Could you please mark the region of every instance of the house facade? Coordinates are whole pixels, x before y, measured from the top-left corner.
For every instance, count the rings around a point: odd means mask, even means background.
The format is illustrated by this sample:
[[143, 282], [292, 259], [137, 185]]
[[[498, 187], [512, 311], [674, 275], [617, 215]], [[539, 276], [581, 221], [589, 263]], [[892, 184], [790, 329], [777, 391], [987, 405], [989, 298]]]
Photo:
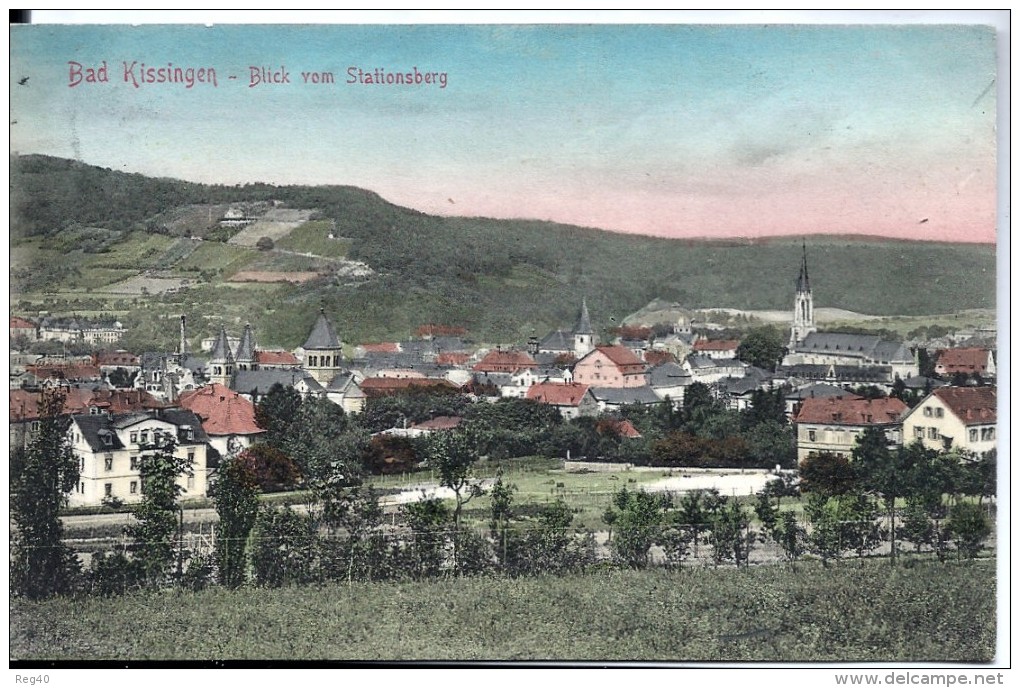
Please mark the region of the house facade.
[[937, 352], [935, 373], [941, 376], [950, 377], [958, 374], [962, 374], [970, 376], [977, 375], [983, 378], [996, 376], [996, 369], [993, 352], [987, 349], [973, 347], [969, 348], [943, 349]]
[[236, 392], [222, 385], [214, 383], [193, 391], [183, 393], [178, 402], [181, 407], [195, 414], [199, 419], [212, 447], [222, 456], [237, 454], [256, 442], [266, 431], [257, 424], [255, 418], [255, 407], [253, 403]]
[[932, 391], [903, 418], [903, 437], [905, 442], [920, 441], [926, 448], [939, 450], [960, 449], [979, 455], [984, 455], [997, 447], [997, 396], [995, 387], [943, 387]]
[[635, 353], [623, 346], [598, 346], [578, 361], [574, 367], [573, 376], [574, 382], [595, 387], [603, 387], [624, 388], [643, 387], [648, 384], [647, 365]]
[[794, 422], [796, 433], [798, 461], [802, 461], [812, 454], [827, 452], [850, 457], [860, 435], [869, 427], [877, 427], [885, 432], [890, 445], [902, 444], [901, 418], [908, 408], [905, 403], [894, 397], [875, 399], [849, 398], [838, 396], [822, 398], [818, 397], [804, 399]]
[[526, 398], [537, 402], [555, 406], [563, 418], [567, 420], [583, 416], [594, 416], [598, 414], [598, 403], [587, 385], [575, 383], [564, 384], [560, 383], [545, 382], [536, 384], [528, 388]]
[[174, 456], [187, 460], [191, 468], [191, 475], [181, 475], [177, 482], [183, 489], [182, 499], [204, 496], [207, 492], [209, 470], [208, 439], [197, 416], [189, 411], [177, 409], [167, 409], [159, 411], [110, 415], [73, 415], [67, 433], [69, 445], [79, 461], [80, 476], [78, 484], [69, 496], [69, 506], [99, 506], [106, 498], [116, 498], [128, 503], [141, 501], [145, 490], [139, 470], [141, 458], [154, 452], [153, 446], [171, 438], [176, 442]]

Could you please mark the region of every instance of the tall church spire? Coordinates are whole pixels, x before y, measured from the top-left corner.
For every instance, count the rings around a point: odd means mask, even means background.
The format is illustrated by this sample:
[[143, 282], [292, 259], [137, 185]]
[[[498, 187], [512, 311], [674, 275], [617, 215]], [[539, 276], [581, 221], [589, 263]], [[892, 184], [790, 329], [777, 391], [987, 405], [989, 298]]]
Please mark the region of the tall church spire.
[[806, 242], [802, 242], [802, 248], [803, 254], [800, 272], [797, 282], [797, 292], [810, 292], [810, 285], [808, 273], [806, 246]]
[[791, 350], [811, 333], [816, 331], [813, 307], [813, 301], [808, 272], [806, 242], [802, 242], [802, 261], [799, 275], [797, 279], [793, 317], [789, 347]]

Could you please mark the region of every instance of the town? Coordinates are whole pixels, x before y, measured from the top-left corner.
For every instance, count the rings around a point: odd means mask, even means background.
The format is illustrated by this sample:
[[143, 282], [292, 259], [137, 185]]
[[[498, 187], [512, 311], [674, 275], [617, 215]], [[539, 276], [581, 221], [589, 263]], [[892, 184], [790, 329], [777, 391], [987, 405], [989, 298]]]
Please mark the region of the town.
[[[428, 469], [428, 437], [489, 424], [487, 441], [478, 440], [474, 457], [510, 458], [544, 453], [575, 470], [610, 470], [624, 466], [758, 469], [779, 476], [816, 457], [851, 457], [862, 435], [880, 430], [890, 449], [913, 443], [969, 461], [995, 460], [996, 407], [994, 331], [956, 332], [912, 343], [885, 340], [872, 334], [821, 331], [817, 327], [806, 245], [794, 288], [789, 337], [770, 325], [725, 338], [682, 317], [669, 328], [625, 326], [612, 329], [613, 339], [603, 343], [584, 299], [572, 326], [510, 345], [476, 347], [462, 328], [423, 324], [414, 340], [355, 344], [348, 358], [338, 323], [321, 309], [302, 346], [292, 351], [262, 348], [251, 325], [192, 343], [185, 317], [180, 318], [177, 350], [132, 352], [116, 349], [122, 323], [76, 319], [11, 317], [10, 450], [27, 449], [38, 434], [46, 390], [60, 391], [68, 441], [79, 465], [79, 476], [67, 499], [68, 507], [119, 507], [144, 500], [141, 460], [164, 437], [174, 439], [174, 453], [187, 464], [178, 479], [184, 502], [208, 497], [222, 461], [236, 456], [274, 456], [276, 480], [260, 476], [266, 491], [298, 489], [313, 477], [303, 447], [280, 437], [331, 431], [297, 415], [285, 434], [270, 411], [281, 400], [333, 404], [351, 447], [326, 446], [326, 451], [356, 456], [345, 471], [369, 474], [411, 473]], [[90, 348], [87, 354], [34, 355], [29, 353], [38, 341]], [[531, 427], [493, 409], [547, 408]], [[688, 418], [682, 434], [668, 418]], [[695, 411], [707, 414], [698, 430]]]

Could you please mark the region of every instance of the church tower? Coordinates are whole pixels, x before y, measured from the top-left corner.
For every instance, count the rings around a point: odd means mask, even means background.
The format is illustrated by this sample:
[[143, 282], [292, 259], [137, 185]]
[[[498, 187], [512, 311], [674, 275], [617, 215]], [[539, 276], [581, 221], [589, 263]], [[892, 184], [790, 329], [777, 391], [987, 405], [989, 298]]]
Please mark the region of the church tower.
[[254, 335], [250, 323], [246, 323], [235, 357], [235, 362], [238, 370], [258, 370], [258, 366], [256, 358], [256, 345]]
[[594, 349], [596, 344], [595, 337], [591, 324], [589, 314], [586, 303], [586, 299], [582, 299], [582, 305], [578, 321], [573, 331], [574, 355], [579, 359], [586, 355]]
[[214, 344], [208, 366], [210, 382], [230, 387], [233, 377], [235, 360], [231, 352], [225, 328], [221, 325], [221, 330]]
[[816, 332], [813, 307], [813, 299], [809, 280], [806, 250], [806, 244], [803, 244], [803, 252], [802, 263], [796, 285], [796, 290], [790, 342], [790, 349], [805, 339], [809, 333]]
[[324, 313], [324, 309], [320, 309], [320, 313], [303, 347], [304, 351], [304, 367], [320, 384], [327, 386], [336, 376], [342, 372], [342, 344], [336, 334], [332, 325]]

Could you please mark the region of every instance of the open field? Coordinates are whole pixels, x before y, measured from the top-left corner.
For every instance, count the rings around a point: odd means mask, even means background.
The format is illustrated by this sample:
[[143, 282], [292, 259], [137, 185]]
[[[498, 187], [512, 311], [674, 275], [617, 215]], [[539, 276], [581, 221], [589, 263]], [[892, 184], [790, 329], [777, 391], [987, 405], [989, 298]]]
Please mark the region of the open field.
[[734, 568], [599, 572], [585, 575], [508, 579], [490, 577], [261, 589], [143, 592], [115, 598], [56, 599], [40, 602], [10, 601], [10, 659], [15, 660], [426, 660], [511, 660], [712, 662], [717, 661], [803, 662], [987, 662], [993, 658], [995, 638], [995, 561], [982, 560], [969, 564], [921, 562], [891, 569], [885, 561], [847, 561], [825, 568], [815, 563]]
[[257, 222], [241, 230], [230, 239], [229, 243], [242, 246], [254, 247], [260, 238], [267, 237], [275, 242], [285, 237], [293, 230], [308, 221], [314, 211], [310, 210], [288, 209], [273, 209], [264, 214]]
[[308, 221], [295, 228], [285, 237], [275, 243], [278, 248], [307, 253], [325, 257], [346, 258], [352, 240], [340, 238], [329, 239], [329, 234], [334, 231], [332, 222], [326, 220]]

